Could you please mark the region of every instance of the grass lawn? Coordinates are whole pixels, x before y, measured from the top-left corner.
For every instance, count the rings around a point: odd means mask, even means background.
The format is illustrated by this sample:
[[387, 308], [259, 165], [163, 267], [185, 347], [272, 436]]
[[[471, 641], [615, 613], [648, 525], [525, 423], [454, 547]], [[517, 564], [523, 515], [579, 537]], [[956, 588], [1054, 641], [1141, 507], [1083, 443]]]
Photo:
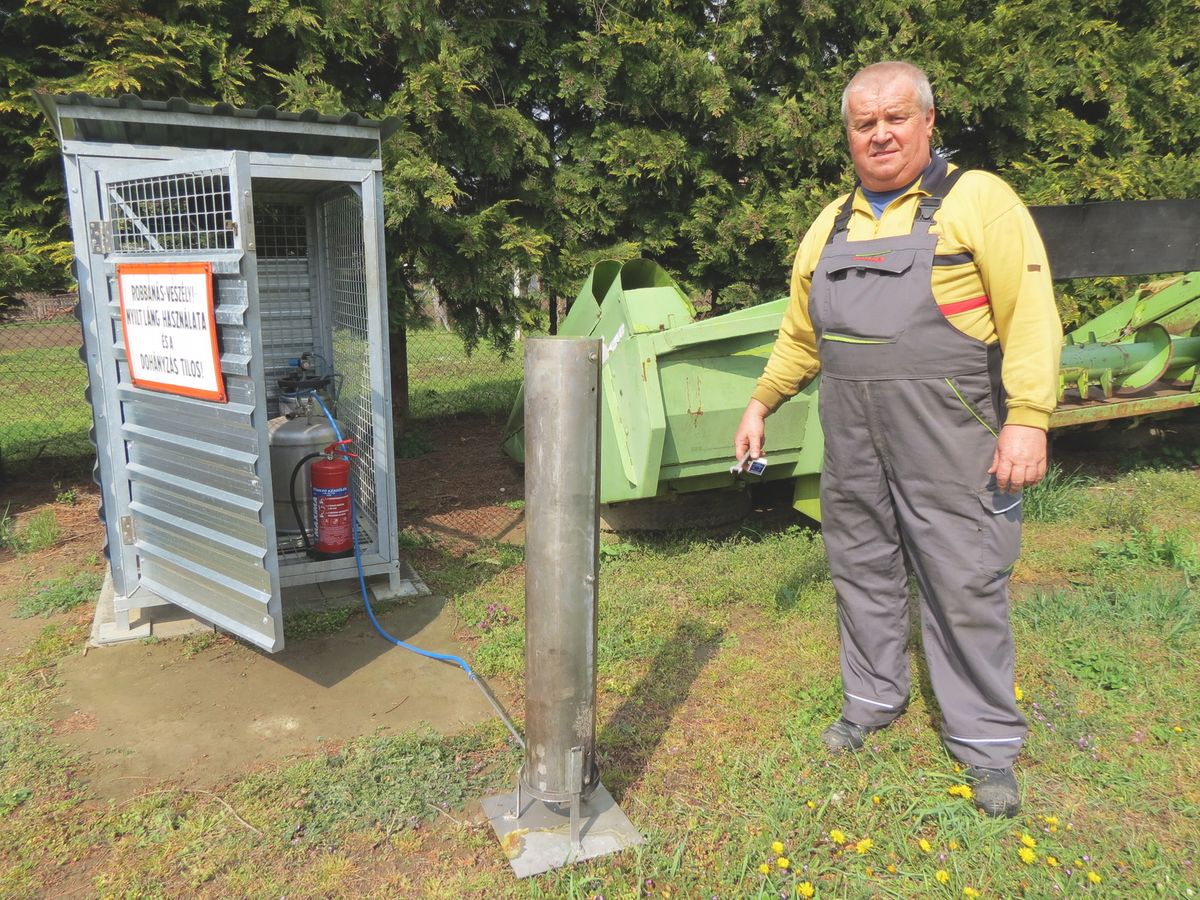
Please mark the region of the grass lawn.
[[[84, 396], [88, 381], [86, 366], [79, 360], [78, 325], [72, 331], [60, 325], [38, 325], [0, 327], [0, 458], [12, 462], [23, 462], [46, 456], [69, 458], [92, 455], [94, 451], [88, 439], [88, 431], [92, 425], [91, 411]], [[67, 346], [27, 346], [21, 342], [39, 339], [45, 332], [74, 343]]]
[[[56, 660], [80, 651], [86, 627], [68, 613], [53, 613], [26, 648], [0, 662], [0, 894], [15, 897], [46, 893], [112, 897], [797, 897], [1188, 897], [1200, 888], [1200, 609], [1197, 596], [1200, 475], [1190, 464], [1142, 461], [1117, 474], [1087, 479], [1063, 477], [1031, 501], [1024, 554], [1015, 575], [1013, 615], [1018, 651], [1017, 695], [1032, 728], [1018, 773], [1026, 801], [1020, 819], [996, 821], [982, 817], [956, 792], [962, 778], [936, 738], [937, 711], [919, 655], [914, 655], [914, 694], [905, 716], [855, 757], [831, 759], [821, 751], [817, 733], [838, 711], [840, 696], [833, 597], [818, 532], [752, 520], [734, 537], [693, 535], [606, 543], [602, 557], [598, 652], [599, 764], [603, 781], [648, 840], [643, 847], [518, 883], [470, 798], [510, 786], [521, 757], [494, 722], [448, 740], [426, 732], [372, 737], [238, 778], [211, 793], [157, 783], [123, 803], [96, 802], [80, 784], [81, 762], [66, 754], [46, 724], [56, 688]], [[504, 692], [519, 697], [523, 658], [523, 569], [521, 548], [490, 544], [463, 558], [422, 537], [405, 539], [406, 554], [436, 590], [454, 599], [476, 667]], [[13, 615], [35, 602], [11, 587], [0, 587], [0, 614]]]
[[[86, 458], [95, 453], [87, 437], [92, 415], [84, 394], [88, 381], [86, 366], [78, 358], [79, 340], [78, 325], [74, 321], [0, 326], [0, 460], [16, 465], [47, 457]], [[459, 335], [436, 329], [411, 331], [408, 336], [411, 418], [420, 421], [468, 413], [507, 416], [515, 399], [522, 379], [522, 349], [519, 344], [507, 360], [489, 344], [479, 344], [469, 356]]]
[[518, 344], [509, 358], [505, 359], [489, 344], [481, 343], [467, 356], [461, 336], [439, 329], [411, 330], [407, 336], [411, 416], [418, 420], [470, 413], [508, 415], [522, 381], [523, 347]]

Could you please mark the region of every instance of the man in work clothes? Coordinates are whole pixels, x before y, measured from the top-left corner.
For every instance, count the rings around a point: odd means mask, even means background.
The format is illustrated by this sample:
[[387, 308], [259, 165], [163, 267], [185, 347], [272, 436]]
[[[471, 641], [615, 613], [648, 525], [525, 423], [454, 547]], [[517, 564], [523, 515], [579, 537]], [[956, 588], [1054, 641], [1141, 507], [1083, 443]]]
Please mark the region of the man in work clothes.
[[831, 751], [858, 751], [868, 733], [885, 727], [904, 711], [910, 693], [906, 559], [920, 586], [924, 646], [932, 682], [944, 719], [942, 739], [973, 781], [975, 804], [991, 815], [1015, 815], [1020, 799], [1012, 769], [1027, 729], [1014, 697], [1014, 651], [1008, 615], [1007, 581], [1019, 551], [1021, 488], [1037, 483], [1046, 472], [1046, 428], [1054, 406], [1061, 335], [1044, 248], [1030, 216], [1012, 189], [990, 173], [957, 170], [929, 150], [935, 115], [929, 82], [920, 68], [888, 61], [868, 67], [852, 78], [843, 96], [843, 118], [859, 183], [854, 192], [826, 207], [806, 233], [795, 256], [789, 305], [772, 353], [735, 436], [735, 457], [762, 455], [766, 416], [821, 371], [819, 410], [826, 443], [820, 495], [825, 540], [838, 603], [844, 697], [842, 716], [820, 735]]

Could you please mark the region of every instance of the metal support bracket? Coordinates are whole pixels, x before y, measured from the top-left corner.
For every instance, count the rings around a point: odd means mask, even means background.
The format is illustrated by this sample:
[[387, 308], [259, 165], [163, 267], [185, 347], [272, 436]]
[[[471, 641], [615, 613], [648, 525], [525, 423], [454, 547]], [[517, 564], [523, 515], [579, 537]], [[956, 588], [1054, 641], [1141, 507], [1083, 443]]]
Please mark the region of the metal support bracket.
[[522, 878], [623, 850], [644, 843], [644, 838], [628, 819], [601, 782], [585, 801], [577, 794], [567, 805], [530, 798], [526, 806], [527, 792], [523, 791], [518, 777], [516, 790], [508, 793], [482, 798], [480, 802], [516, 876]]
[[88, 223], [88, 229], [90, 248], [91, 252], [97, 255], [105, 255], [111, 253], [113, 249], [112, 224], [110, 220], [93, 220]]

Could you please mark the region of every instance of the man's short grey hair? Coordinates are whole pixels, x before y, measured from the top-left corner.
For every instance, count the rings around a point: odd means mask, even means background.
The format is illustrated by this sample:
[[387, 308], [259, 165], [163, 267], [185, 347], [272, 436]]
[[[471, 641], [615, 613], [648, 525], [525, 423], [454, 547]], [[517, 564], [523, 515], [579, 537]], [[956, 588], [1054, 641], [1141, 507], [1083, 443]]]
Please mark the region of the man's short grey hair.
[[934, 107], [933, 94], [929, 80], [925, 72], [917, 66], [903, 61], [889, 60], [866, 66], [852, 77], [843, 92], [841, 102], [841, 112], [844, 123], [848, 123], [848, 102], [850, 93], [861, 88], [867, 83], [902, 75], [907, 76], [913, 84], [922, 114], [927, 113]]

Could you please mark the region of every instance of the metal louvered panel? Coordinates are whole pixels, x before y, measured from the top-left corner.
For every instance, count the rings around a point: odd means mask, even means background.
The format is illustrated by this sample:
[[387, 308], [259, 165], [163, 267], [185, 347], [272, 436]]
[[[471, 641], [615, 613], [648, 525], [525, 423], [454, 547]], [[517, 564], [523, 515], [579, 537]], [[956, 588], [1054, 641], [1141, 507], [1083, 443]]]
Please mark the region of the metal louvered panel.
[[[213, 266], [213, 292], [226, 403], [139, 388], [133, 384], [123, 348], [115, 279], [110, 279], [112, 326], [106, 329], [118, 379], [111, 391], [121, 409], [113, 457], [119, 461], [128, 496], [123, 512], [131, 522], [132, 542], [122, 547], [126, 569], [135, 572], [140, 587], [270, 651], [283, 646], [274, 523], [265, 419], [260, 412], [266, 404], [256, 259], [253, 249], [249, 168], [243, 154], [220, 154], [220, 158], [124, 166], [102, 181], [102, 196], [123, 198], [118, 211], [128, 223], [115, 228], [111, 259], [118, 264], [142, 254], [168, 261], [201, 250], [223, 264]], [[197, 184], [207, 185], [225, 197], [199, 197]]]
[[273, 197], [255, 203], [255, 229], [258, 239], [258, 278], [265, 374], [270, 415], [278, 414], [278, 379], [295, 371], [289, 362], [306, 352], [321, 354], [322, 350], [316, 339], [319, 317], [314, 300], [313, 284], [316, 278], [316, 261], [311, 258], [310, 203], [304, 199]]

